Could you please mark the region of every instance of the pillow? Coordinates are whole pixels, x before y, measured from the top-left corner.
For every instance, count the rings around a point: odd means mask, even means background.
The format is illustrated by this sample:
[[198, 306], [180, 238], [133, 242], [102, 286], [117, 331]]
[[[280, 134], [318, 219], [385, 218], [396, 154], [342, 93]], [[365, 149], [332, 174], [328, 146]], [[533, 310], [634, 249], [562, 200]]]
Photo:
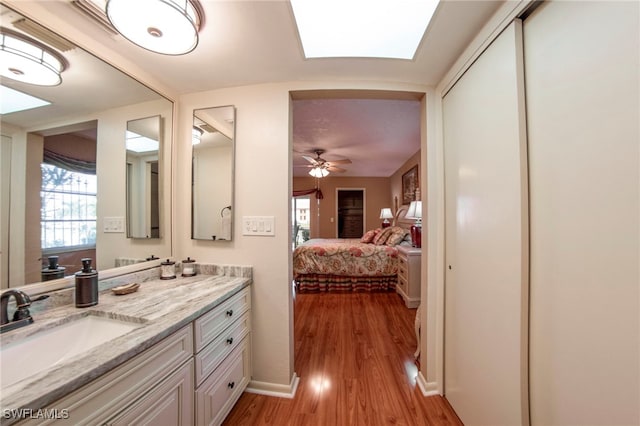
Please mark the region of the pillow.
[[365, 233], [361, 239], [362, 244], [363, 243], [372, 243], [377, 234], [382, 230], [381, 228], [377, 228], [377, 229], [370, 230]]
[[379, 245], [384, 245], [392, 231], [392, 227], [388, 227], [383, 229], [375, 236], [375, 237], [373, 241], [374, 244]]
[[392, 230], [387, 239], [385, 244], [389, 246], [394, 246], [398, 244], [404, 240], [409, 231], [403, 228], [395, 226], [396, 227], [391, 227]]

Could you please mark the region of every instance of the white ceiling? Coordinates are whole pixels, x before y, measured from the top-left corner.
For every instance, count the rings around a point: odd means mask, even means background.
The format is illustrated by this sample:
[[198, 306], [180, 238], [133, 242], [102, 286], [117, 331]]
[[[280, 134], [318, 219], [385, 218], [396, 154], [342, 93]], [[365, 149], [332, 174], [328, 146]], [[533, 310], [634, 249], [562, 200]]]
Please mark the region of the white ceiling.
[[[182, 56], [169, 56], [152, 53], [136, 46], [120, 36], [111, 35], [72, 5], [70, 0], [37, 2], [42, 6], [122, 56], [149, 70], [159, 70], [154, 75], [162, 83], [181, 94], [244, 85], [286, 81], [355, 81], [399, 82], [433, 86], [437, 83], [482, 26], [503, 2], [479, 0], [444, 0], [438, 8], [413, 60], [366, 59], [360, 58], [316, 59], [306, 60], [303, 56], [289, 1], [241, 0], [200, 0], [205, 16], [205, 24], [201, 31], [199, 44], [193, 52]], [[294, 151], [307, 152], [313, 148], [326, 149], [326, 160], [348, 157], [354, 162], [345, 174], [388, 175], [417, 150], [415, 111], [411, 101], [343, 100], [334, 99], [313, 101], [306, 99], [294, 103], [294, 115], [303, 121], [294, 124]], [[103, 87], [90, 93], [95, 98], [112, 93], [122, 84], [101, 80]], [[363, 152], [377, 167], [376, 173], [360, 171]], [[86, 91], [75, 99], [80, 105], [88, 100]], [[88, 73], [73, 77], [90, 79], [95, 76]], [[73, 67], [62, 77], [69, 81]], [[21, 0], [20, 4], [28, 4], [29, 0]], [[73, 102], [67, 96], [65, 104]]]

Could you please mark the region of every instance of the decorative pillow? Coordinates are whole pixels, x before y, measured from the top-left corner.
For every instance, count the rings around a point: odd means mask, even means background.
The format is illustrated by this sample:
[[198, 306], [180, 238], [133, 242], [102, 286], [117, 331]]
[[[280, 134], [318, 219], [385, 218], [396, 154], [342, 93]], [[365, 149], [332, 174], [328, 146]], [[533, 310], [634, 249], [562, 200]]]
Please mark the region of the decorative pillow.
[[376, 245], [384, 245], [392, 231], [392, 227], [388, 227], [383, 229], [374, 237], [373, 243]]
[[362, 244], [363, 243], [372, 243], [377, 234], [381, 232], [382, 228], [378, 228], [376, 229], [370, 230], [365, 233], [361, 239]]
[[394, 246], [398, 244], [404, 240], [409, 231], [405, 229], [400, 227], [395, 226], [390, 228], [392, 230], [387, 239], [385, 244], [389, 246]]

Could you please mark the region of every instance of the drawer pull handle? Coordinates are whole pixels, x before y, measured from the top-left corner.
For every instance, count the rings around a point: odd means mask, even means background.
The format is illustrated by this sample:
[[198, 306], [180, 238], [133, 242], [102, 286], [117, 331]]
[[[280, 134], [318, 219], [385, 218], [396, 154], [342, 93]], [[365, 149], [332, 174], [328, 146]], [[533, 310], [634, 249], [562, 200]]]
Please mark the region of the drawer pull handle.
[[228, 310], [226, 313], [227, 316], [231, 317], [233, 314], [233, 310]]
[[228, 388], [233, 389], [235, 385], [235, 382], [232, 382], [228, 383]]
[[228, 344], [232, 344], [233, 342], [233, 337], [231, 337], [226, 340], [226, 341]]

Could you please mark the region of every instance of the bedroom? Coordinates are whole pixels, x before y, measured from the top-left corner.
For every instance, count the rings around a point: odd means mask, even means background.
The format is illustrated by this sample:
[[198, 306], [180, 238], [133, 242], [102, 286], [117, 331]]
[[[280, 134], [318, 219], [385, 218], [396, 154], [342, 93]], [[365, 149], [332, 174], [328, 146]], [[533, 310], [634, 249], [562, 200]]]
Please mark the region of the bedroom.
[[[320, 93], [306, 92], [292, 94], [293, 197], [293, 245], [297, 246], [310, 238], [308, 242], [294, 251], [294, 276], [299, 292], [330, 288], [348, 291], [359, 289], [395, 289], [398, 252], [393, 248], [388, 255], [383, 249], [400, 244], [411, 246], [409, 232], [414, 220], [404, 219], [409, 202], [420, 198], [419, 179], [421, 166], [420, 153], [421, 132], [420, 127], [421, 93], [361, 91], [328, 91]], [[399, 226], [395, 230], [397, 235], [385, 242], [375, 234], [382, 226], [384, 208], [392, 215], [385, 222]], [[345, 250], [345, 255], [318, 257], [320, 251], [308, 246], [312, 243], [332, 243], [338, 238], [339, 243], [331, 247]], [[350, 256], [345, 240], [358, 245], [352, 247], [360, 252], [362, 257]], [[318, 177], [310, 176], [320, 164], [328, 175]], [[419, 288], [416, 296], [407, 306], [416, 307], [419, 302]], [[356, 268], [364, 279], [358, 280], [351, 276]], [[319, 283], [329, 277], [332, 282], [331, 287]], [[300, 278], [305, 271], [305, 284], [300, 285]], [[323, 260], [331, 264], [322, 266]], [[378, 244], [359, 245], [374, 242]]]

